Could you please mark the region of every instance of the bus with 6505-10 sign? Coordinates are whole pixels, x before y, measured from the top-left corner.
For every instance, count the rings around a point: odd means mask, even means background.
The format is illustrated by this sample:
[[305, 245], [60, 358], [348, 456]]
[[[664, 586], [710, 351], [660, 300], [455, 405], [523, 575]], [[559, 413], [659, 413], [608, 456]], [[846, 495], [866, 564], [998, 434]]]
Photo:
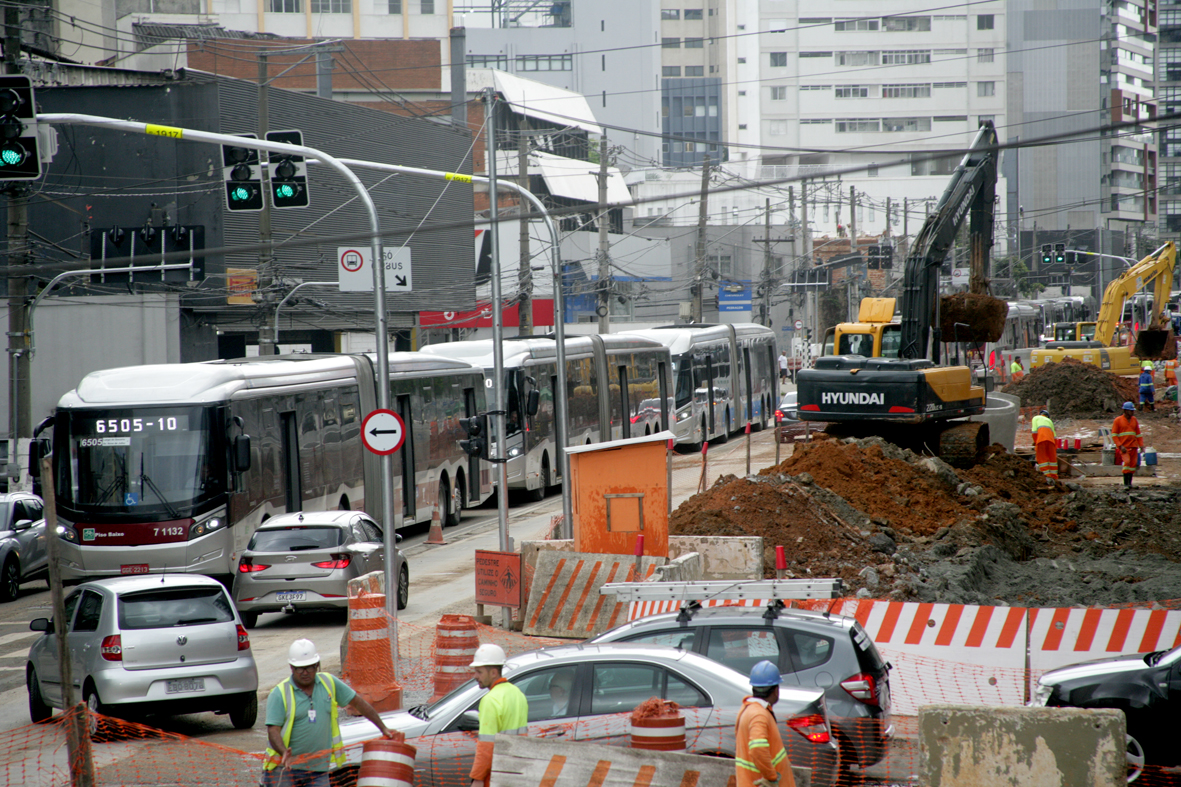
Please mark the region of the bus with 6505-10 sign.
[[[363, 510], [381, 522], [380, 459], [361, 447], [362, 418], [377, 407], [375, 361], [372, 355], [321, 355], [307, 354], [203, 363], [140, 366], [94, 372], [61, 399], [53, 420], [52, 450], [63, 577], [74, 580], [117, 574], [190, 572], [227, 577], [257, 526], [278, 513], [305, 510]], [[404, 512], [397, 525], [430, 521], [436, 513], [445, 524], [457, 524], [463, 507], [480, 504], [492, 493], [491, 471], [461, 451], [462, 419], [488, 409], [482, 368], [457, 360], [412, 353], [390, 353], [390, 398], [406, 425], [406, 441], [394, 458], [396, 509]]]

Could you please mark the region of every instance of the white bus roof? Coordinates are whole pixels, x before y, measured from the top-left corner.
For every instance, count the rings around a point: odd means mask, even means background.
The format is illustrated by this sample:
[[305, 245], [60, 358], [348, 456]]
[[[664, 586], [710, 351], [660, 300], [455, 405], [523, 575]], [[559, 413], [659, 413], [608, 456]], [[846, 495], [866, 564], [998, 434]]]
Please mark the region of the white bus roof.
[[[556, 359], [556, 340], [549, 337], [513, 337], [503, 341], [504, 363], [506, 367], [519, 366], [531, 360]], [[444, 358], [456, 358], [487, 369], [493, 367], [493, 341], [488, 339], [435, 344], [422, 348], [420, 352]], [[616, 334], [601, 335], [607, 353], [617, 352], [628, 349], [664, 349], [664, 344], [634, 335]], [[568, 356], [574, 358], [586, 357], [592, 354], [594, 340], [589, 336], [566, 337], [565, 349]]]
[[[227, 400], [238, 391], [351, 379], [357, 377], [357, 358], [347, 355], [299, 354], [281, 356], [195, 363], [145, 365], [96, 371], [84, 377], [76, 389], [65, 394], [58, 403], [59, 408], [160, 403], [213, 403]], [[390, 373], [426, 372], [445, 369], [472, 370], [473, 366], [461, 362], [421, 356], [417, 353], [389, 353]]]
[[623, 334], [648, 338], [656, 341], [668, 347], [673, 354], [680, 354], [689, 350], [692, 346], [728, 338], [732, 327], [738, 337], [765, 335], [772, 339], [774, 335], [771, 330], [763, 326], [751, 323], [736, 323], [738, 324], [702, 325], [680, 325], [625, 332]]

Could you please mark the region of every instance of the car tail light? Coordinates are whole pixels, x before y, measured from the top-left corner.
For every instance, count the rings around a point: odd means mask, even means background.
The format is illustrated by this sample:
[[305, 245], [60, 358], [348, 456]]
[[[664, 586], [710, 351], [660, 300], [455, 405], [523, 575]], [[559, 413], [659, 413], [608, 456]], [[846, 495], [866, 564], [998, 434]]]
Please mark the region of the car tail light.
[[812, 715], [794, 717], [787, 720], [787, 726], [794, 730], [813, 743], [828, 743], [830, 739], [830, 734], [827, 722], [821, 714], [810, 714]]
[[331, 560], [313, 563], [314, 567], [326, 569], [342, 569], [349, 566], [351, 562], [351, 555], [345, 553], [343, 554], [335, 554], [331, 555]]
[[841, 682], [841, 686], [854, 698], [868, 705], [878, 706], [879, 702], [876, 686], [876, 681], [872, 675], [864, 673], [858, 673]]
[[250, 559], [244, 556], [240, 561], [238, 568], [239, 573], [247, 574], [262, 571], [270, 567], [268, 564], [256, 564]]
[[248, 633], [244, 627], [239, 623], [236, 627], [237, 631], [238, 651], [250, 650], [250, 642]]
[[100, 647], [100, 651], [104, 660], [115, 662], [122, 662], [121, 635], [107, 635], [102, 641]]

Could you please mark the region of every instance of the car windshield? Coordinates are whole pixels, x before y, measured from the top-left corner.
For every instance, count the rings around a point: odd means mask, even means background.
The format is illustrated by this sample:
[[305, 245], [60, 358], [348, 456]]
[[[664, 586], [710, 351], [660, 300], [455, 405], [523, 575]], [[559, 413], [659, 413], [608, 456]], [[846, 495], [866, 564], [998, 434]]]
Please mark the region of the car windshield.
[[247, 550], [257, 552], [283, 552], [322, 549], [340, 546], [344, 541], [344, 533], [340, 528], [333, 526], [293, 526], [280, 528], [270, 528], [258, 530], [250, 540]]
[[234, 621], [234, 611], [224, 591], [219, 587], [190, 587], [144, 591], [122, 595], [119, 599], [118, 614], [120, 630], [136, 630], [166, 628]]

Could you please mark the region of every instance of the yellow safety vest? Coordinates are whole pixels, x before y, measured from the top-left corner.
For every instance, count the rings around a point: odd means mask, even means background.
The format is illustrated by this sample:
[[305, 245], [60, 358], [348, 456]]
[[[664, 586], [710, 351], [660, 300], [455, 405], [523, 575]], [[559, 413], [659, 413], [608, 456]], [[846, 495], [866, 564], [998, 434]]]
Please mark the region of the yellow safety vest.
[[[340, 767], [345, 763], [346, 757], [338, 720], [338, 708], [335, 695], [335, 681], [328, 675], [319, 672], [316, 676], [328, 693], [331, 701], [330, 728], [332, 739], [332, 750], [330, 761], [333, 767]], [[290, 677], [277, 686], [283, 699], [286, 718], [282, 732], [282, 739], [285, 747], [289, 747], [295, 716], [295, 708], [294, 687]], [[282, 756], [268, 745], [265, 754], [264, 771], [274, 770], [282, 762]]]

